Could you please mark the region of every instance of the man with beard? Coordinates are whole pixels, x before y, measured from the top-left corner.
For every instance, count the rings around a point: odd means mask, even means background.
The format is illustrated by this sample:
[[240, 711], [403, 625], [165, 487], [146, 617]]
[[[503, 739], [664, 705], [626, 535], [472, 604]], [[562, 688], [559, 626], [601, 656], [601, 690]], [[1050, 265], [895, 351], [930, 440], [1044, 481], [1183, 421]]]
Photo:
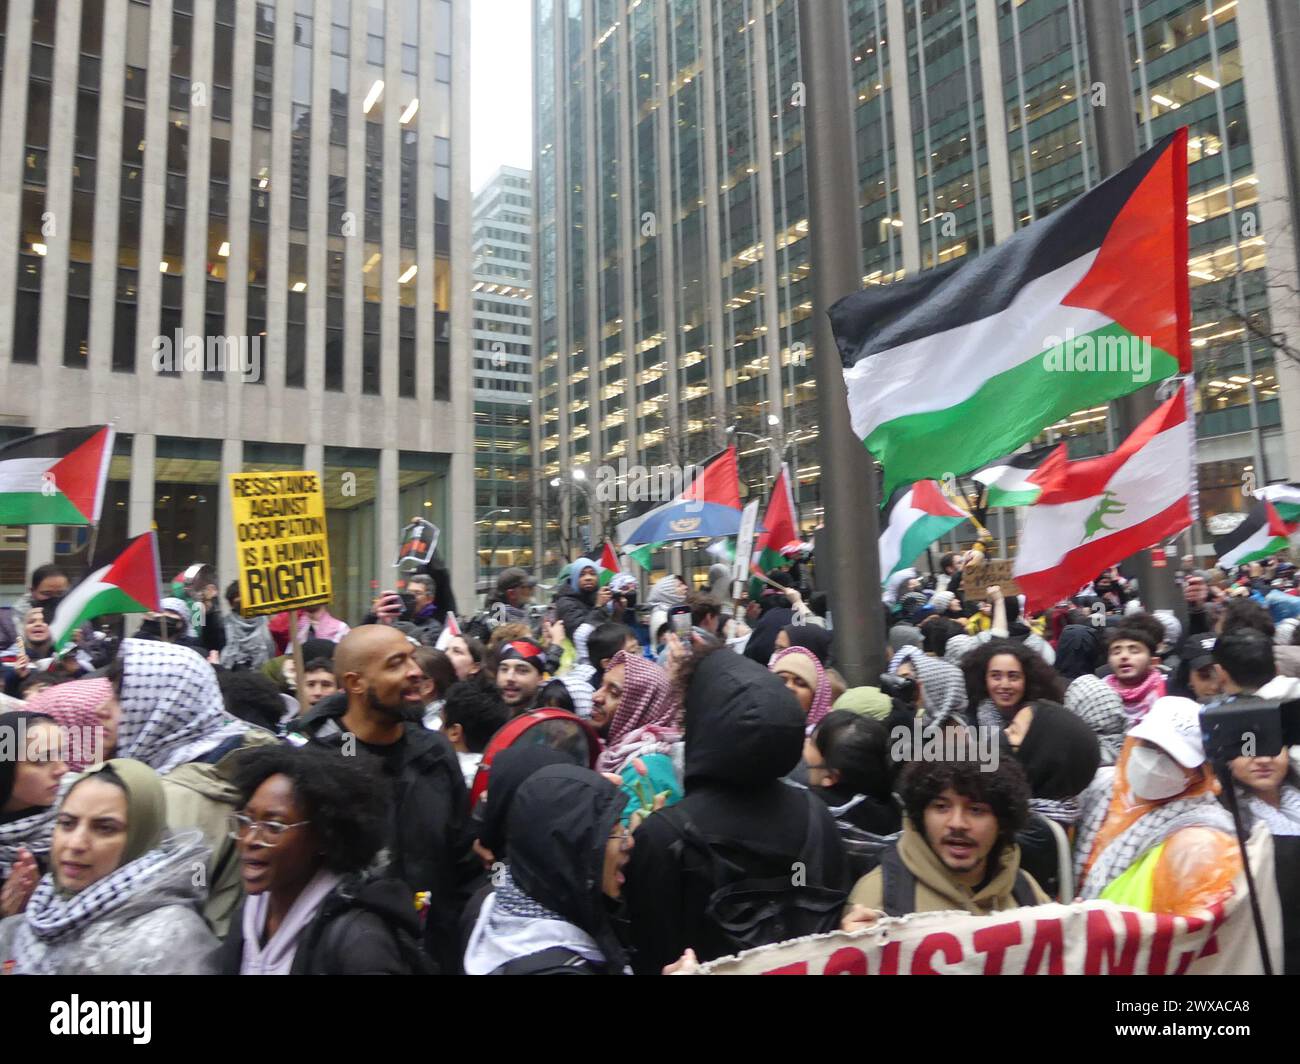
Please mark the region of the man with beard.
[[378, 759], [386, 776], [392, 781], [394, 798], [391, 808], [388, 873], [406, 882], [424, 921], [425, 948], [447, 974], [457, 971], [456, 917], [462, 906], [456, 864], [463, 858], [467, 795], [455, 751], [443, 734], [423, 728], [422, 671], [413, 656], [414, 645], [400, 632], [386, 625], [363, 625], [349, 632], [339, 643], [333, 661], [339, 692], [324, 698], [291, 725], [290, 741], [318, 743], [347, 756], [372, 756]]
[[519, 716], [534, 708], [545, 671], [546, 656], [541, 647], [530, 640], [518, 639], [501, 645], [497, 653], [496, 683], [502, 699], [506, 706], [511, 718]]
[[1050, 900], [1030, 875], [1020, 868], [1020, 851], [1014, 836], [1028, 822], [1030, 790], [1021, 767], [1011, 758], [1003, 758], [992, 772], [978, 761], [914, 762], [906, 772], [900, 788], [906, 809], [902, 835], [896, 847], [884, 853], [879, 867], [861, 879], [851, 893], [843, 929], [852, 930], [871, 925], [882, 911], [892, 917], [914, 912], [963, 910], [979, 916], [1027, 905], [1043, 904]]

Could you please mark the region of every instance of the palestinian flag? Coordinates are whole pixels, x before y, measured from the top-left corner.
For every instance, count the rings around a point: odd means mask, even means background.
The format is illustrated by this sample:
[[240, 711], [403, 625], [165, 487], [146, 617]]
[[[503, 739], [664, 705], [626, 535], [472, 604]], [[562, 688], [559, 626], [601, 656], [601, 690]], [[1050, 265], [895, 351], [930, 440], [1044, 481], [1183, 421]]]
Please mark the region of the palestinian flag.
[[434, 648], [445, 652], [452, 639], [461, 636], [462, 632], [454, 612], [448, 611], [444, 625]]
[[93, 618], [113, 614], [156, 612], [161, 611], [160, 576], [160, 562], [156, 533], [151, 531], [133, 539], [113, 562], [93, 572], [68, 592], [59, 605], [50, 626], [55, 649], [59, 649], [70, 640], [80, 626]]
[[852, 293], [830, 311], [844, 370], [853, 430], [884, 467], [886, 497], [903, 484], [967, 472], [1012, 451], [1067, 414], [1134, 392], [1153, 381], [1191, 370], [1187, 250], [1187, 132], [1183, 128], [1071, 204], [1030, 225], [990, 251], [900, 282]]
[[1288, 548], [1290, 536], [1300, 529], [1300, 523], [1289, 522], [1281, 514], [1281, 505], [1265, 500], [1256, 502], [1245, 520], [1230, 534], [1216, 540], [1214, 545], [1219, 567], [1226, 568], [1266, 559]]
[[734, 565], [737, 542], [735, 537], [724, 537], [713, 542], [705, 548], [707, 554], [723, 564]]
[[1147, 417], [1113, 454], [1070, 462], [1060, 483], [1042, 493], [1037, 504], [1028, 510], [1012, 572], [1026, 598], [1026, 613], [1036, 613], [1069, 596], [1104, 569], [1156, 543], [1172, 537], [1190, 525], [1194, 441], [1185, 385]]
[[631, 558], [646, 572], [650, 572], [653, 567], [653, 554], [667, 544], [663, 542], [654, 542], [625, 552], [627, 556]]
[[1255, 498], [1273, 503], [1279, 516], [1283, 521], [1290, 522], [1300, 520], [1300, 484], [1290, 483], [1276, 483], [1257, 489], [1254, 493]]
[[888, 502], [879, 543], [882, 586], [893, 573], [910, 566], [927, 547], [968, 518], [969, 514], [945, 497], [939, 484], [932, 480], [924, 480], [898, 490]]
[[741, 516], [738, 470], [736, 449], [734, 445], [704, 461], [689, 486], [672, 500], [619, 524], [616, 537], [623, 546], [738, 535]]
[[1054, 484], [1064, 472], [1068, 461], [1067, 446], [1063, 443], [1054, 447], [1045, 446], [1002, 458], [970, 475], [987, 489], [987, 507], [1034, 506], [1045, 487]]
[[115, 433], [111, 426], [89, 426], [26, 437], [0, 448], [0, 525], [62, 524], [67, 525], [90, 525], [99, 521]]
[[599, 586], [606, 586], [614, 576], [621, 572], [621, 567], [617, 556], [608, 540], [606, 540], [599, 564], [601, 568], [599, 575]]
[[[756, 533], [751, 561], [751, 572], [765, 575], [779, 569], [789, 567], [791, 556], [797, 554], [802, 546], [797, 529], [789, 472], [786, 464], [782, 463], [781, 470], [773, 485], [768, 504], [760, 525], [761, 530]], [[751, 596], [757, 597], [759, 590], [756, 584], [751, 587]]]

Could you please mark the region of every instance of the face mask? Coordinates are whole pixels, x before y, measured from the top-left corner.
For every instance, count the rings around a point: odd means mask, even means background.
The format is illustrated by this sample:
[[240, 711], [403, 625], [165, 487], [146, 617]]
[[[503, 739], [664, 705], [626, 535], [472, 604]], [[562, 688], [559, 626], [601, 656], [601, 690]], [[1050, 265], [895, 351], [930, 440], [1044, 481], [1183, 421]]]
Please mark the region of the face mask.
[[43, 619], [47, 624], [52, 621], [57, 610], [63, 599], [63, 596], [56, 596], [37, 603], [33, 603], [33, 608], [41, 608]]
[[1138, 747], [1130, 753], [1127, 768], [1127, 777], [1133, 792], [1139, 797], [1152, 802], [1170, 798], [1182, 792], [1188, 785], [1187, 775], [1180, 765], [1162, 750], [1148, 747]]

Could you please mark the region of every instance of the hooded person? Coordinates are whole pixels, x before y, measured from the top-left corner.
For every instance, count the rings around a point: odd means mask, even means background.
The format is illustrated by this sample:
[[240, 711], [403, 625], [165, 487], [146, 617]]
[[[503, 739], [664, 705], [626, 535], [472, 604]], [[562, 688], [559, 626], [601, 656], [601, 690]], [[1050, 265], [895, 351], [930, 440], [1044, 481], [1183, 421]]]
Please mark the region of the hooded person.
[[793, 647], [802, 647], [813, 653], [824, 668], [830, 663], [833, 638], [831, 633], [819, 624], [802, 623], [788, 625], [780, 630], [776, 639], [775, 650], [780, 651]]
[[978, 645], [978, 640], [973, 636], [963, 633], [959, 633], [950, 636], [944, 648], [943, 659], [950, 664], [959, 667], [964, 656]]
[[[269, 629], [269, 619], [265, 616], [244, 617], [240, 615], [240, 591], [239, 582], [235, 581], [227, 587], [225, 594], [230, 609], [222, 617], [225, 633], [225, 642], [218, 661], [222, 668], [230, 670], [259, 669], [277, 655], [276, 645]], [[312, 660], [312, 656], [304, 650], [304, 660]]]
[[1026, 707], [1029, 712], [1018, 714], [1005, 730], [1008, 740], [1024, 771], [1031, 790], [1030, 810], [1069, 828], [1078, 818], [1077, 797], [1090, 785], [1101, 762], [1099, 743], [1096, 735], [1084, 721], [1061, 705], [1046, 701], [1038, 701]]
[[[744, 650], [744, 656], [766, 667], [776, 647], [777, 638], [782, 629], [792, 624], [795, 616], [789, 598], [777, 588], [765, 585], [759, 600], [761, 614], [755, 623]], [[784, 587], [790, 587], [792, 582], [787, 573], [779, 571], [768, 575], [769, 580]]]
[[[789, 892], [796, 889], [805, 912], [820, 913], [823, 903], [829, 905], [830, 928], [837, 926], [845, 873], [844, 855], [833, 817], [823, 802], [782, 780], [801, 758], [807, 720], [794, 697], [777, 676], [746, 657], [718, 648], [700, 648], [682, 666], [675, 681], [684, 692], [685, 758], [685, 797], [674, 806], [649, 816], [638, 828], [627, 875], [628, 916], [637, 974], [657, 974], [692, 947], [702, 962], [736, 952], [738, 934], [754, 945], [777, 940], [733, 920], [727, 929], [721, 923], [732, 910], [733, 890], [752, 880], [770, 880], [782, 887], [769, 906], [783, 916], [788, 937], [812, 932], [812, 927], [798, 924], [784, 904]], [[807, 874], [801, 887], [791, 887], [790, 868], [798, 860]], [[817, 915], [812, 926], [825, 929]]]
[[570, 565], [567, 583], [555, 596], [552, 603], [556, 612], [556, 618], [563, 623], [566, 635], [573, 641], [579, 628], [585, 623], [597, 626], [609, 619], [608, 614], [600, 608], [609, 597], [608, 592], [599, 587], [599, 575], [601, 568], [597, 563], [587, 558], [578, 558]]
[[51, 843], [51, 871], [41, 879], [24, 912], [0, 922], [0, 967], [8, 973], [41, 975], [170, 975], [210, 973], [217, 943], [197, 910], [205, 889], [194, 871], [207, 855], [198, 831], [177, 835], [167, 832], [161, 780], [154, 770], [139, 761], [117, 757], [87, 772], [64, 791]]
[[1115, 767], [1100, 770], [1081, 798], [1075, 854], [1076, 889], [1082, 900], [1102, 899], [1147, 911], [1186, 916], [1202, 914], [1207, 908], [1230, 897], [1243, 866], [1232, 820], [1216, 799], [1217, 782], [1203, 752], [1199, 705], [1189, 699], [1169, 696], [1158, 699], [1139, 724], [1129, 732]]
[[889, 646], [896, 654], [906, 647], [912, 647], [921, 648], [923, 644], [923, 634], [919, 628], [909, 624], [899, 623], [890, 627], [888, 635]]
[[794, 693], [806, 715], [806, 731], [809, 735], [831, 710], [833, 700], [830, 683], [824, 668], [814, 652], [805, 647], [797, 646], [778, 651], [772, 658], [768, 669], [782, 678], [788, 688]]
[[1093, 674], [1105, 659], [1105, 647], [1098, 629], [1091, 625], [1067, 624], [1062, 630], [1056, 649], [1055, 667], [1068, 682], [1080, 676]]
[[623, 888], [623, 868], [634, 845], [630, 832], [619, 823], [623, 802], [621, 790], [594, 771], [570, 765], [554, 765], [537, 768], [518, 787], [506, 813], [508, 858], [498, 873], [498, 885], [482, 905], [464, 955], [466, 974], [625, 974], [625, 951], [613, 929], [609, 903], [618, 899]]
[[941, 659], [920, 655], [912, 659], [919, 688], [919, 704], [924, 712], [925, 725], [941, 724], [952, 719], [964, 720], [967, 703], [965, 680], [960, 669]]
[[628, 800], [624, 813], [625, 821], [643, 804], [637, 790], [648, 786], [650, 795], [666, 792], [668, 805], [678, 800], [681, 794], [682, 733], [679, 724], [680, 706], [666, 671], [657, 665], [621, 649], [611, 660], [605, 672], [603, 685], [594, 700], [592, 723], [605, 732], [605, 748], [597, 763], [597, 771], [621, 776]]
[[1064, 698], [1065, 708], [1080, 718], [1097, 736], [1101, 766], [1114, 765], [1122, 748], [1128, 723], [1120, 697], [1103, 679], [1089, 673], [1078, 677], [1068, 685]]

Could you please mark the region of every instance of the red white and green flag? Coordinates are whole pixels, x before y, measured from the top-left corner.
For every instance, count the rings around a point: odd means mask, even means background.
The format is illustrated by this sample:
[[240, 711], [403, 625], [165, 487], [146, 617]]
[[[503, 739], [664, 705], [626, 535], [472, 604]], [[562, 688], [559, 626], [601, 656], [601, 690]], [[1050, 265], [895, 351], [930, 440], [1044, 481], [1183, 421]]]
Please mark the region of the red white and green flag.
[[609, 541], [605, 540], [602, 554], [600, 559], [599, 586], [605, 586], [612, 580], [614, 576], [622, 572], [618, 557]]
[[82, 624], [96, 617], [114, 614], [157, 612], [161, 610], [160, 563], [156, 533], [151, 531], [133, 539], [113, 562], [93, 572], [70, 590], [60, 603], [50, 624], [51, 634], [56, 651], [68, 642]]
[[801, 543], [795, 519], [795, 514], [788, 466], [783, 462], [779, 475], [773, 485], [768, 504], [761, 523], [762, 530], [756, 534], [752, 562], [764, 574], [788, 565], [791, 556], [800, 550]]
[[1282, 507], [1290, 504], [1265, 500], [1256, 502], [1244, 521], [1229, 534], [1216, 540], [1214, 545], [1219, 567], [1227, 568], [1267, 559], [1289, 547], [1290, 536], [1300, 529], [1300, 524], [1283, 516]]
[[1026, 227], [992, 250], [893, 284], [868, 288], [845, 297], [830, 312], [842, 362], [854, 432], [883, 466], [886, 497], [902, 485], [971, 471], [1014, 451], [1058, 419], [1141, 389], [1151, 382], [1191, 370], [1190, 313], [1187, 267], [1187, 131], [1182, 128], [1077, 200]]
[[910, 566], [929, 546], [968, 518], [969, 514], [947, 498], [936, 481], [924, 480], [897, 490], [886, 506], [879, 543], [882, 585], [895, 573]]
[[1135, 429], [1119, 448], [1111, 454], [1070, 462], [1060, 483], [1042, 492], [1036, 505], [1027, 510], [1013, 571], [1030, 613], [1045, 609], [1076, 591], [1099, 572], [1152, 545], [1166, 540], [1190, 526], [1194, 443], [1185, 383]]
[[1256, 490], [1254, 494], [1256, 499], [1273, 503], [1280, 518], [1285, 522], [1300, 521], [1300, 484], [1288, 483], [1271, 484]]
[[113, 447], [114, 431], [111, 426], [89, 426], [25, 437], [0, 448], [0, 525], [27, 525], [42, 524], [91, 525], [99, 520]]

